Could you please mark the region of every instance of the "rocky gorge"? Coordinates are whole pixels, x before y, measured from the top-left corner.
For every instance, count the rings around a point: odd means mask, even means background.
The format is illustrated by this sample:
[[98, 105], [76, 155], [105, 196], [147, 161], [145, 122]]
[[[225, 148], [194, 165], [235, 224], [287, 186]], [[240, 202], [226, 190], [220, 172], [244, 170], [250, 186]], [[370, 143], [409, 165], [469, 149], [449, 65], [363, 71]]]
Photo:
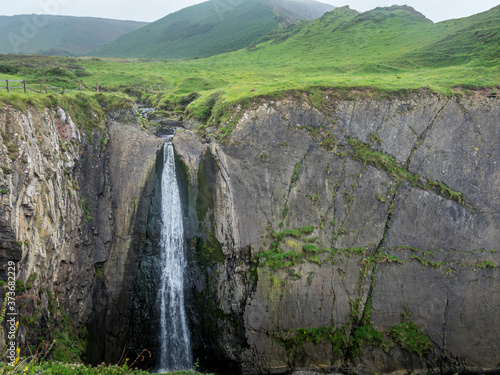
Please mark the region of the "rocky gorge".
[[[207, 369], [218, 368], [248, 374], [304, 371], [370, 374], [499, 370], [500, 359], [498, 348], [500, 299], [496, 292], [499, 280], [500, 206], [500, 102], [479, 93], [470, 97], [445, 97], [422, 92], [400, 97], [371, 99], [359, 93], [350, 98], [339, 97], [335, 91], [324, 91], [319, 105], [306, 97], [289, 96], [279, 100], [260, 99], [238, 113], [229, 137], [219, 138], [188, 121], [173, 137], [183, 204], [186, 251], [190, 265], [185, 288], [195, 358]], [[16, 260], [19, 274], [19, 308], [23, 319], [19, 333], [24, 346], [55, 337], [63, 345], [62, 332], [71, 332], [69, 340], [82, 343], [81, 352], [89, 362], [117, 362], [125, 349], [135, 354], [147, 347], [156, 359], [158, 310], [155, 301], [158, 278], [158, 202], [163, 140], [143, 130], [131, 109], [107, 113], [106, 126], [87, 132], [61, 108], [21, 110], [4, 105], [0, 116], [2, 187], [0, 254], [2, 263]]]

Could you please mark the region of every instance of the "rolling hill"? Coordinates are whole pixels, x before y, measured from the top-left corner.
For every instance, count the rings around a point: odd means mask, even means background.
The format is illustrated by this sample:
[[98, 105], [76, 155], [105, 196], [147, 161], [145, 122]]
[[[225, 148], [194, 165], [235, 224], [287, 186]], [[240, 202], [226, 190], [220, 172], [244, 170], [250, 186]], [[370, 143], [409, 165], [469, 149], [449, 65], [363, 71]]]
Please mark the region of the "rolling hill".
[[0, 53], [37, 54], [71, 56], [85, 55], [101, 45], [146, 25], [144, 22], [124, 21], [98, 18], [42, 15], [20, 15], [16, 16], [0, 16]]
[[430, 68], [470, 65], [498, 67], [500, 56], [500, 33], [497, 25], [500, 20], [500, 5], [488, 11], [465, 18], [434, 23], [409, 6], [394, 6], [385, 8], [379, 8], [363, 13], [344, 7], [335, 9], [312, 22], [300, 22], [267, 37], [265, 42], [260, 44], [253, 49], [236, 51], [229, 54], [211, 57], [211, 62], [238, 60], [253, 64], [271, 61], [275, 64], [302, 65], [309, 65], [319, 72], [324, 68], [342, 74], [351, 74], [355, 71], [373, 74], [396, 73], [425, 67]]
[[207, 57], [253, 45], [268, 33], [281, 27], [285, 27], [297, 21], [307, 19], [315, 19], [335, 7], [310, 0], [234, 0], [229, 2], [221, 0], [211, 0], [206, 2], [183, 9], [122, 37], [93, 51], [90, 55], [108, 57], [186, 58]]
[[[321, 104], [321, 91], [333, 88], [346, 92], [352, 88], [374, 90], [382, 94], [423, 89], [451, 96], [471, 94], [470, 90], [481, 88], [493, 94], [500, 90], [500, 36], [498, 30], [500, 19], [500, 6], [470, 17], [434, 23], [410, 7], [392, 6], [359, 13], [346, 7], [336, 8], [315, 20], [297, 22], [262, 39], [260, 43], [239, 50], [205, 58], [173, 61], [150, 59], [145, 60], [129, 59], [71, 58], [0, 55], [0, 72], [3, 80], [27, 78], [29, 82], [39, 83], [50, 76], [52, 85], [69, 87], [81, 80], [89, 88], [95, 87], [96, 80], [104, 90], [133, 93], [142, 92], [152, 105], [165, 109], [184, 107], [191, 100], [199, 98], [189, 106], [192, 113], [199, 112], [217, 118], [231, 107], [258, 97], [278, 97], [292, 91], [308, 93]], [[161, 86], [161, 90], [153, 93], [151, 89]]]

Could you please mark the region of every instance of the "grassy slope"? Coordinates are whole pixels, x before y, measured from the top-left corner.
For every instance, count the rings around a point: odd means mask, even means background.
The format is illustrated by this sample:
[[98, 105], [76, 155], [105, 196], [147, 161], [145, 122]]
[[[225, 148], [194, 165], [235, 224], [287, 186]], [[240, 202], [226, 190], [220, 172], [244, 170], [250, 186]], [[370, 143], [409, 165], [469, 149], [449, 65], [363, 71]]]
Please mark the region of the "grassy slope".
[[[68, 67], [62, 76], [67, 81], [77, 82], [76, 73], [85, 72], [82, 78], [88, 87], [93, 87], [96, 81], [111, 90], [122, 90], [152, 84], [160, 84], [167, 93], [155, 99], [166, 105], [193, 91], [200, 92], [203, 96], [191, 105], [191, 111], [206, 106], [206, 98], [220, 90], [219, 106], [228, 107], [234, 103], [261, 95], [271, 95], [288, 90], [304, 90], [315, 91], [315, 87], [336, 88], [371, 87], [384, 92], [425, 88], [444, 94], [454, 94], [454, 87], [475, 88], [488, 87], [492, 89], [500, 85], [500, 44], [498, 40], [498, 26], [500, 19], [500, 7], [471, 17], [434, 24], [410, 8], [392, 7], [375, 10], [361, 14], [346, 8], [338, 8], [315, 21], [302, 22], [287, 29], [258, 46], [204, 59], [181, 61], [91, 59], [48, 59], [44, 62], [37, 58], [0, 56], [0, 80], [13, 67], [18, 70], [17, 75], [36, 81], [53, 73], [51, 65], [62, 65]], [[40, 69], [41, 62], [47, 65]], [[60, 79], [53, 74], [52, 79]]]
[[496, 6], [487, 12], [461, 19], [442, 22], [434, 25], [432, 36], [422, 48], [420, 55], [416, 54], [408, 53], [405, 57], [410, 60], [415, 58], [417, 65], [424, 66], [442, 66], [466, 64], [473, 66], [486, 66], [491, 67], [498, 66], [500, 57], [500, 6]]
[[270, 3], [278, 17], [281, 26], [284, 27], [294, 23], [299, 20], [313, 20], [318, 18], [325, 13], [334, 9], [335, 7], [330, 5], [312, 0], [270, 0]]
[[125, 57], [169, 58], [182, 58], [205, 57], [243, 48], [254, 43], [270, 31], [277, 28], [280, 23], [286, 24], [303, 18], [316, 18], [333, 7], [313, 1], [274, 0], [271, 7], [266, 0], [240, 0], [229, 2], [213, 0], [189, 7], [169, 15], [145, 27], [124, 36], [92, 52], [92, 56]]
[[[111, 41], [126, 33], [133, 31], [147, 24], [142, 22], [112, 20], [96, 18], [60, 16], [44, 16], [22, 15], [20, 16], [0, 16], [0, 53], [21, 53], [25, 54], [57, 52], [67, 55], [84, 55], [101, 45]], [[18, 46], [19, 51], [16, 51], [11, 43], [12, 38]], [[26, 28], [27, 23], [32, 28]]]
[[227, 90], [239, 97], [244, 95], [246, 90], [267, 91], [298, 88], [316, 85], [327, 86], [368, 86], [391, 90], [429, 87], [438, 91], [450, 91], [451, 87], [460, 85], [474, 87], [499, 85], [500, 45], [497, 32], [500, 19], [500, 7], [494, 8], [488, 12], [463, 19], [434, 24], [410, 8], [402, 7], [390, 7], [359, 14], [346, 8], [338, 8], [312, 23], [305, 23], [284, 40], [278, 35], [275, 39], [262, 44], [255, 50], [243, 50], [210, 58], [206, 62], [212, 64], [215, 72], [240, 65], [247, 75], [259, 72], [244, 80], [240, 88], [233, 86]]

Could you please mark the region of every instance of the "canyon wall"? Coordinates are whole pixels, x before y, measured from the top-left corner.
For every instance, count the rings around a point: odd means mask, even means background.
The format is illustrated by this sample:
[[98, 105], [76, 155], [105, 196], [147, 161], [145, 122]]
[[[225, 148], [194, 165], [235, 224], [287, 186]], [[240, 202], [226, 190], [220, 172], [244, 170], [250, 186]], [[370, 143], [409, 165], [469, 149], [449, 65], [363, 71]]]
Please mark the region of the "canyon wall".
[[[7, 262], [16, 262], [16, 310], [19, 314], [18, 344], [24, 356], [30, 346], [48, 349], [54, 339], [52, 354], [55, 359], [70, 361], [85, 357], [94, 363], [106, 359], [117, 362], [128, 343], [134, 299], [135, 275], [137, 268], [137, 244], [144, 236], [152, 182], [155, 176], [156, 152], [161, 150], [162, 140], [142, 130], [132, 109], [111, 112], [93, 125], [89, 122], [74, 122], [68, 113], [60, 107], [43, 109], [32, 107], [18, 109], [8, 105], [0, 107], [0, 181], [1, 195], [0, 218], [0, 246], [1, 280], [7, 282]], [[91, 119], [97, 120], [100, 113], [93, 113]], [[88, 107], [81, 107], [81, 113], [88, 111]]]
[[[494, 97], [447, 98], [425, 94], [390, 99], [342, 98], [333, 92], [324, 92], [321, 98], [288, 97], [279, 101], [259, 100], [233, 117], [231, 136], [218, 138], [215, 127], [178, 131], [174, 137], [189, 262], [186, 290], [195, 356], [203, 366], [251, 374], [306, 370], [324, 372], [384, 373], [499, 369], [500, 360], [498, 348], [500, 298], [495, 291], [499, 285], [500, 201], [500, 102]], [[156, 295], [158, 276], [158, 211], [162, 140], [142, 129], [132, 109], [107, 113], [101, 125], [93, 128], [74, 119], [60, 107], [42, 110], [31, 106], [21, 110], [5, 104], [0, 109], [0, 199], [0, 277], [6, 281], [8, 261], [17, 263], [16, 303], [20, 314], [19, 343], [23, 349], [56, 339], [52, 355], [57, 359], [118, 362], [124, 352], [130, 357], [148, 348], [155, 357]]]
[[447, 98], [425, 94], [390, 100], [338, 99], [335, 92], [324, 92], [317, 110], [307, 96], [273, 101], [263, 100], [240, 112], [230, 138], [219, 139], [199, 131], [178, 131], [173, 139], [188, 193], [185, 206], [186, 222], [192, 229], [188, 239], [193, 256], [191, 281], [192, 323], [197, 341], [195, 349], [203, 363], [237, 363], [243, 373], [285, 373], [293, 370], [334, 371], [365, 373], [417, 372], [465, 369], [498, 370], [500, 359], [498, 348], [500, 296], [495, 292], [499, 284], [500, 242], [500, 104], [497, 98]]

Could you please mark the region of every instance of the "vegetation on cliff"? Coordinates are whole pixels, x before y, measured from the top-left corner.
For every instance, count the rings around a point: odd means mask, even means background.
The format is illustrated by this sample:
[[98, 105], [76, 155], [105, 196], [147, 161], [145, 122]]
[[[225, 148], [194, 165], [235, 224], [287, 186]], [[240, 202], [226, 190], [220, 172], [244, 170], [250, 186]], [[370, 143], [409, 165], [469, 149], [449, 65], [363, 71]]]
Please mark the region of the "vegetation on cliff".
[[80, 126], [85, 133], [89, 136], [95, 128], [105, 132], [106, 113], [111, 112], [115, 110], [129, 108], [133, 105], [133, 101], [127, 95], [116, 93], [111, 94], [105, 93], [96, 93], [80, 92], [75, 94], [63, 95], [49, 94], [51, 95], [27, 95], [16, 93], [4, 95], [0, 95], [0, 104], [8, 104], [24, 112], [31, 106], [36, 108], [42, 112], [47, 108], [54, 108], [60, 107], [69, 113], [74, 122]]

